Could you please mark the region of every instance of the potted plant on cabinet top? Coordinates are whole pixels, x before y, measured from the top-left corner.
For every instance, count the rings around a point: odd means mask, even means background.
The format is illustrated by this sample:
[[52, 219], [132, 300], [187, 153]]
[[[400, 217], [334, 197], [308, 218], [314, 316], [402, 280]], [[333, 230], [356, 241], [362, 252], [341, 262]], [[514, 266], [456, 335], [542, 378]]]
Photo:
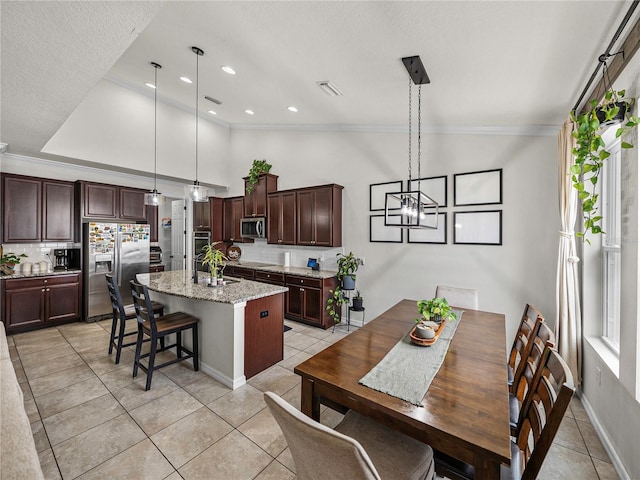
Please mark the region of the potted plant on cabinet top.
[[222, 242], [214, 242], [203, 247], [203, 252], [202, 263], [209, 266], [211, 282], [210, 286], [222, 285], [223, 281], [223, 271], [226, 265], [225, 262], [229, 260], [226, 255], [215, 246]]
[[[570, 169], [572, 177], [573, 187], [577, 190], [583, 213], [583, 231], [575, 234], [589, 244], [590, 242], [585, 235], [589, 232], [593, 234], [604, 233], [600, 223], [603, 217], [598, 214], [598, 194], [596, 189], [604, 162], [610, 155], [601, 136], [604, 126], [620, 123], [615, 135], [617, 139], [638, 125], [638, 118], [631, 114], [634, 99], [625, 99], [625, 90], [616, 91], [608, 89], [600, 106], [595, 99], [590, 102], [590, 108], [583, 113], [578, 115], [571, 111], [571, 117], [577, 127], [572, 134], [576, 141], [576, 145], [573, 149], [574, 162]], [[620, 148], [631, 149], [633, 145], [623, 140]]]
[[248, 175], [248, 184], [246, 188], [246, 193], [250, 194], [255, 188], [255, 186], [258, 182], [260, 174], [265, 174], [269, 172], [273, 166], [265, 160], [260, 160], [254, 159]]
[[437, 297], [430, 300], [421, 300], [417, 302], [418, 313], [422, 316], [419, 318], [415, 318], [416, 322], [431, 321], [438, 323], [449, 320], [456, 320], [457, 318], [456, 314], [450, 306], [445, 298], [437, 298]]
[[13, 274], [15, 265], [20, 263], [22, 257], [26, 259], [27, 255], [23, 253], [19, 255], [9, 252], [0, 256], [0, 271], [4, 274], [8, 275]]

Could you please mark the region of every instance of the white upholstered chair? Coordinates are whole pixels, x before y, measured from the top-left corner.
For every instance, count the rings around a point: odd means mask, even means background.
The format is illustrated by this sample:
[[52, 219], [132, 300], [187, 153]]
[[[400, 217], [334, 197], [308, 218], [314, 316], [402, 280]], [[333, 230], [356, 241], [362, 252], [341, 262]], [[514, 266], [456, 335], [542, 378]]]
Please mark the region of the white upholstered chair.
[[371, 419], [350, 410], [338, 426], [333, 430], [311, 419], [271, 392], [265, 392], [264, 397], [265, 401], [284, 434], [294, 459], [296, 470], [296, 478], [301, 480], [342, 479], [358, 480], [405, 479], [433, 479], [435, 474], [432, 448], [427, 445], [388, 428]]
[[478, 292], [474, 289], [468, 289], [437, 285], [435, 297], [440, 298], [445, 298], [449, 305], [469, 309], [478, 310]]

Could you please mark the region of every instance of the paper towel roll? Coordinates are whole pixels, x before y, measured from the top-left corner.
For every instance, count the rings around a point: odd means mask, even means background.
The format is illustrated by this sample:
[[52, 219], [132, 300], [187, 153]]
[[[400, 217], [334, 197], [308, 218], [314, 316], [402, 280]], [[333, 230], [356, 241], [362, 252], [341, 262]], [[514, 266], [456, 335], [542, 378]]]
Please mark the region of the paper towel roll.
[[284, 252], [284, 267], [290, 267], [290, 252]]

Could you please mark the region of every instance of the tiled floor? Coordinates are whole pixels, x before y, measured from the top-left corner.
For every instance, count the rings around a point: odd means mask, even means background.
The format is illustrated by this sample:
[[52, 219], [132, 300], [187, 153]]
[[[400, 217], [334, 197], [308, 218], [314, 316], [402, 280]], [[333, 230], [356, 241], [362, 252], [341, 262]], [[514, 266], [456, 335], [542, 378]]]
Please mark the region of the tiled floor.
[[[18, 378], [24, 391], [24, 397], [42, 467], [47, 479], [153, 479], [262, 480], [295, 478], [295, 468], [284, 438], [263, 402], [262, 391], [273, 390], [299, 409], [300, 387], [299, 377], [293, 373], [293, 367], [347, 334], [341, 329], [333, 333], [287, 321], [292, 330], [285, 333], [285, 357], [282, 362], [249, 380], [248, 384], [234, 391], [184, 363], [165, 368], [155, 373], [151, 390], [145, 393], [143, 372], [134, 380], [131, 376], [133, 350], [123, 352], [120, 365], [114, 365], [114, 355], [107, 356], [109, 320], [97, 323], [76, 323], [9, 337], [10, 350]], [[580, 402], [575, 398], [539, 477], [546, 479], [613, 479], [618, 478]], [[332, 410], [323, 410], [322, 422], [334, 427], [342, 417]]]

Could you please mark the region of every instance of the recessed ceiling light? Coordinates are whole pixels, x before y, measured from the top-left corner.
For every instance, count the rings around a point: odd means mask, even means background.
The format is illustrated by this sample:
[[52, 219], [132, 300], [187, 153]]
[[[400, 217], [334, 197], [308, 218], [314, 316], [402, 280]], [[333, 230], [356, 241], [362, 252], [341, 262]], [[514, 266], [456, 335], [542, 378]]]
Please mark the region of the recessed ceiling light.
[[190, 84], [193, 83], [192, 80], [187, 77], [183, 76], [181, 76], [180, 79], [181, 80], [186, 83]]
[[343, 94], [337, 86], [329, 81], [320, 81], [316, 84], [326, 93], [331, 96], [339, 96], [343, 95]]
[[288, 106], [287, 109], [292, 112], [298, 112], [298, 109], [294, 106]]
[[144, 84], [147, 86], [147, 87], [155, 89], [157, 87], [153, 84], [148, 82]]
[[245, 112], [246, 113], [250, 115], [254, 115], [254, 111], [250, 110], [251, 109], [246, 109]]
[[235, 75], [236, 73], [236, 71], [230, 66], [224, 65], [220, 67], [224, 72], [231, 75]]
[[210, 110], [207, 112], [213, 115], [217, 115], [217, 112], [213, 111], [214, 110]]

